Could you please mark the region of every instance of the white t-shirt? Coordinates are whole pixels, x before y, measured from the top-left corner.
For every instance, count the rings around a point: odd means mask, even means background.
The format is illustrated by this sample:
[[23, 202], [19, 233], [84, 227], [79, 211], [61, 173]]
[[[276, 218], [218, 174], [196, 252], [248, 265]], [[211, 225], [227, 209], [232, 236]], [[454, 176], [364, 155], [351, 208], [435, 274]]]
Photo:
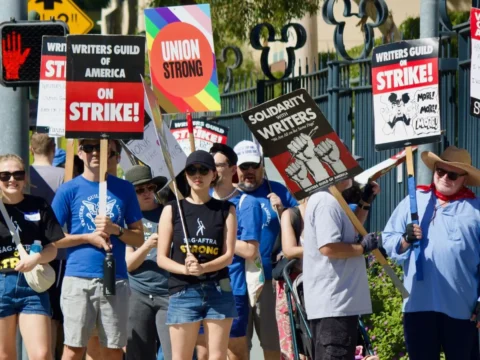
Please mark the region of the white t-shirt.
[[352, 224], [336, 199], [328, 191], [321, 191], [310, 197], [307, 206], [304, 225], [304, 246], [303, 275], [306, 313], [310, 319], [359, 315], [371, 313], [372, 309], [364, 255], [346, 259], [332, 259], [322, 255], [319, 249], [327, 244], [340, 242], [349, 243], [355, 243], [355, 231]]

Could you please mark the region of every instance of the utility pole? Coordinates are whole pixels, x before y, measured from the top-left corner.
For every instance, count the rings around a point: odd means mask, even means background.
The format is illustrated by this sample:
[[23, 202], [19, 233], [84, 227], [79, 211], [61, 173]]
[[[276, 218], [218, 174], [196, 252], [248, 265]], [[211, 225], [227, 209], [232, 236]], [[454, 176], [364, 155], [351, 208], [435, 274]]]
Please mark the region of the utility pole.
[[[439, 0], [420, 0], [420, 38], [430, 38], [439, 36], [439, 24], [440, 20], [439, 11]], [[432, 174], [431, 170], [427, 168], [421, 159], [421, 152], [428, 151], [438, 154], [438, 143], [432, 143], [430, 144], [419, 145], [417, 153], [416, 180], [417, 184], [430, 184], [432, 181]]]
[[[26, 169], [28, 172], [29, 150], [28, 152], [29, 136], [29, 122], [28, 87], [21, 87], [16, 89], [0, 86], [0, 154], [13, 153], [19, 155], [24, 161], [26, 165]], [[17, 20], [27, 20], [27, 0], [2, 0], [1, 3], [0, 22], [10, 21], [11, 17]]]

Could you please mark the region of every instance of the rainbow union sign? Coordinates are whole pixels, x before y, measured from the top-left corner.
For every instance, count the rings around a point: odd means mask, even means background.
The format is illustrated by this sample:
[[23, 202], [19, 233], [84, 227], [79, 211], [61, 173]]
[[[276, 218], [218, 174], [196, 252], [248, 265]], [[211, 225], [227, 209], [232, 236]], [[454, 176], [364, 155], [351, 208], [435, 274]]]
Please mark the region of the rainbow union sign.
[[169, 113], [217, 111], [221, 109], [210, 13], [210, 6], [206, 4], [148, 9], [144, 10], [146, 25], [147, 41], [149, 56], [152, 85], [163, 113]]

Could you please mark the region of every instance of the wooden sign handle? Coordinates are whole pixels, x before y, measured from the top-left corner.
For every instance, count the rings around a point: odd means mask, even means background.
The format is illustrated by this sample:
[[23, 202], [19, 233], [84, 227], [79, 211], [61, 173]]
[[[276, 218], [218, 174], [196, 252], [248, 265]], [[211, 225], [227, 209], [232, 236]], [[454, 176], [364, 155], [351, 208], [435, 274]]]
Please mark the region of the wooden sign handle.
[[66, 150], [66, 156], [65, 169], [64, 182], [70, 181], [73, 177], [74, 167], [75, 145], [75, 140], [73, 139], [67, 139]]
[[[339, 190], [334, 186], [330, 186], [329, 189], [330, 193], [334, 196], [344, 210], [357, 231], [362, 237], [368, 234], [366, 230], [346, 202]], [[409, 294], [407, 290], [401, 281], [390, 266], [385, 258], [379, 250], [375, 248], [372, 252], [376, 259], [380, 263], [387, 274], [391, 279], [394, 285], [400, 292], [403, 298], [407, 298]]]
[[108, 139], [100, 139], [100, 172], [99, 177], [100, 175], [99, 182], [99, 215], [106, 215], [107, 191], [107, 184], [106, 180], [108, 175], [107, 173], [108, 169]]

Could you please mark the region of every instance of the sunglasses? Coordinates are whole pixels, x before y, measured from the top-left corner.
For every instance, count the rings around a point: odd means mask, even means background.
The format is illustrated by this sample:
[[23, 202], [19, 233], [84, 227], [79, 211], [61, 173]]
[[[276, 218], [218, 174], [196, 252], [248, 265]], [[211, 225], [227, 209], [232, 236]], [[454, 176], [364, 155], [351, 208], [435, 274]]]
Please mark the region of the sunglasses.
[[205, 166], [201, 166], [197, 167], [193, 165], [186, 167], [185, 171], [187, 175], [192, 176], [197, 175], [195, 174], [200, 173], [200, 175], [205, 176], [209, 173], [210, 170], [206, 167]]
[[151, 184], [144, 187], [138, 188], [135, 189], [136, 194], [140, 195], [146, 192], [154, 192], [157, 188], [157, 186], [153, 184]]
[[19, 181], [24, 181], [26, 172], [24, 171], [17, 171], [13, 172], [0, 172], [0, 181], [4, 182], [8, 182], [11, 178], [13, 175], [14, 180]]
[[100, 152], [100, 144], [94, 144], [96, 145], [89, 144], [85, 144], [87, 145], [81, 145], [79, 149], [88, 154], [92, 153], [94, 151]]
[[261, 164], [259, 163], [244, 163], [238, 166], [242, 171], [246, 171], [250, 169], [251, 168], [255, 170], [259, 169], [259, 168]]
[[448, 179], [452, 181], [454, 181], [458, 179], [459, 177], [468, 175], [467, 174], [467, 173], [460, 174], [455, 172], [449, 171], [447, 171], [444, 169], [436, 167], [435, 171], [439, 178], [441, 178], [447, 175]]

